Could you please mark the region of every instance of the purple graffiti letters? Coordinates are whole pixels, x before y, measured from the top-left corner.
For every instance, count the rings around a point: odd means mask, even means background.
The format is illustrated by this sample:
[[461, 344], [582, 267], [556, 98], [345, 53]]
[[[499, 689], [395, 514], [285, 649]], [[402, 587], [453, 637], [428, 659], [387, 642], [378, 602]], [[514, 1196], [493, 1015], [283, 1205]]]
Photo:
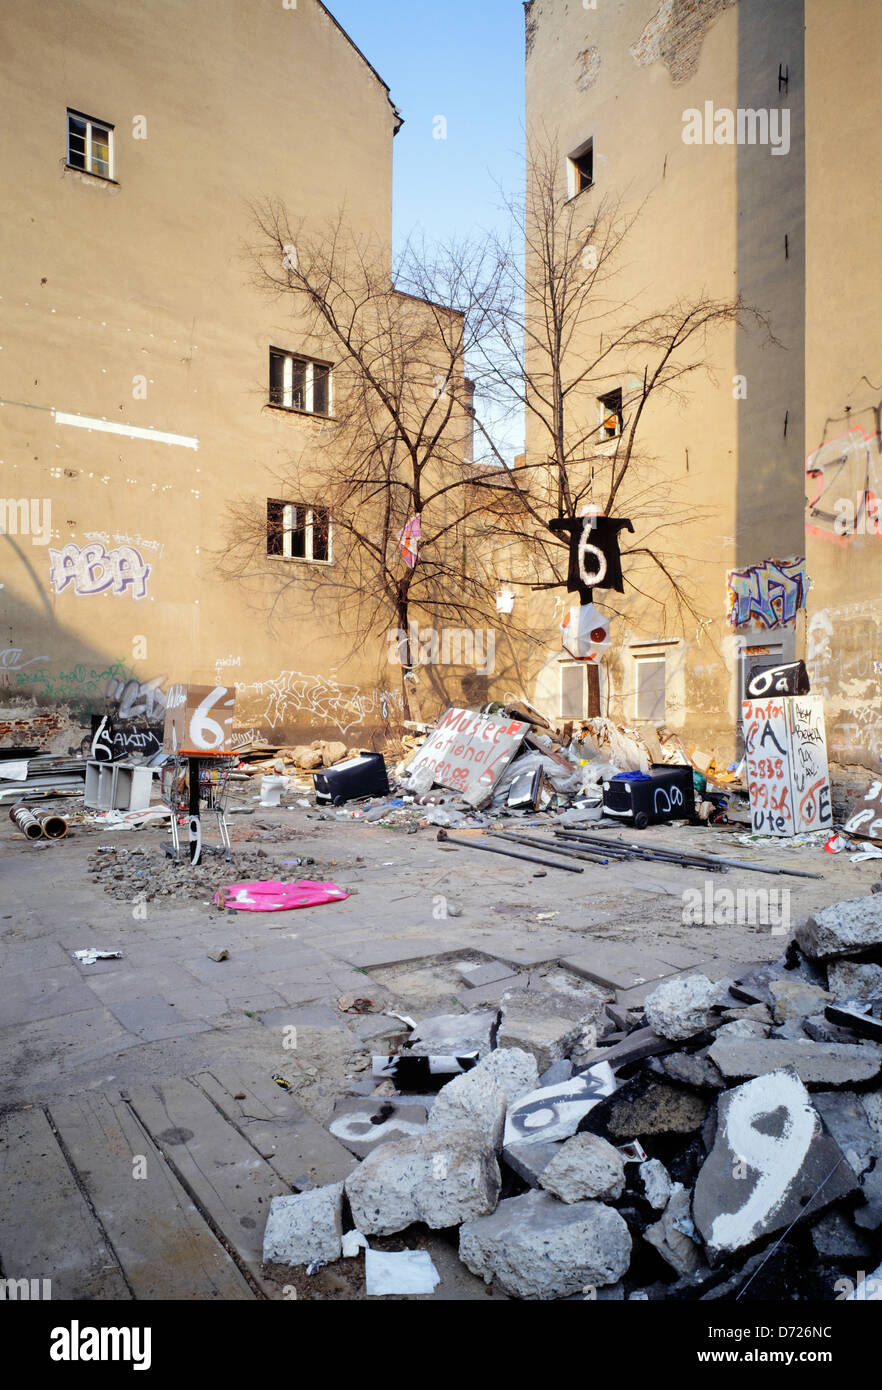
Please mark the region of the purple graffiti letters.
[[72, 583], [76, 596], [91, 596], [109, 591], [116, 595], [124, 595], [130, 586], [134, 600], [140, 600], [146, 596], [146, 583], [152, 569], [143, 560], [137, 549], [128, 545], [122, 545], [108, 552], [100, 542], [90, 542], [81, 548], [71, 542], [61, 550], [50, 549], [50, 585], [59, 595]]

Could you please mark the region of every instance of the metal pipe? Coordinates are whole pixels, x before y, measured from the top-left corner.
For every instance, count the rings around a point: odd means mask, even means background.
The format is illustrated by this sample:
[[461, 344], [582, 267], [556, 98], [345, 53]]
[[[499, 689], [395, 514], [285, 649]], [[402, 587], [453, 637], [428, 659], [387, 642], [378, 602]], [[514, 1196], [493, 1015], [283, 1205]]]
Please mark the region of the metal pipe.
[[553, 854], [561, 854], [591, 861], [603, 865], [609, 863], [608, 859], [600, 856], [587, 849], [581, 849], [575, 846], [558, 847], [546, 840], [503, 831], [486, 830], [486, 834], [533, 848], [543, 849]]
[[[822, 874], [763, 865], [725, 857], [707, 856], [696, 854], [680, 854], [675, 850], [651, 848], [632, 844], [628, 842], [616, 841], [616, 845], [633, 853], [649, 857], [677, 862], [697, 867], [716, 868], [732, 868], [756, 872], [816, 879], [824, 879]], [[573, 838], [587, 844], [596, 844], [594, 837], [579, 837], [575, 832], [555, 830], [555, 834], [568, 839]], [[603, 841], [599, 843], [608, 854], [613, 848], [612, 843]]]
[[42, 838], [43, 832], [41, 823], [24, 804], [14, 804], [10, 809], [10, 818], [24, 833], [27, 839], [32, 840]]
[[41, 823], [43, 835], [49, 839], [59, 839], [65, 837], [68, 832], [68, 822], [63, 816], [56, 812], [50, 811], [38, 811], [34, 813], [37, 820]]
[[554, 834], [570, 842], [582, 843], [593, 848], [602, 848], [604, 853], [615, 854], [624, 857], [675, 863], [679, 865], [712, 868], [718, 867], [721, 862], [713, 858], [699, 854], [659, 847], [652, 847], [640, 844], [629, 844], [619, 841], [598, 841], [591, 837], [581, 835], [576, 831], [555, 830]]
[[581, 874], [585, 870], [580, 866], [550, 860], [540, 859], [534, 856], [524, 855], [495, 846], [491, 846], [479, 841], [449, 836], [446, 830], [440, 829], [437, 836], [438, 840], [456, 845], [495, 853], [516, 859], [522, 862], [527, 862]]

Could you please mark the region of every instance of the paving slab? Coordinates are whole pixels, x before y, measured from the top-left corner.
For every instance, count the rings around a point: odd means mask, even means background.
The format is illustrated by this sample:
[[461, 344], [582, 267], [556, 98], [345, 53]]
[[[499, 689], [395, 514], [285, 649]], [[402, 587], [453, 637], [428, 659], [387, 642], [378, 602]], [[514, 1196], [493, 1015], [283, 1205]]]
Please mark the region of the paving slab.
[[382, 940], [365, 942], [363, 935], [359, 941], [347, 946], [340, 946], [334, 942], [334, 954], [353, 965], [368, 971], [380, 967], [406, 963], [411, 961], [458, 953], [457, 948], [452, 948], [450, 940], [444, 941], [437, 938], [404, 938], [397, 940]]
[[156, 1148], [118, 1094], [93, 1092], [51, 1104], [50, 1113], [90, 1200], [111, 1242], [135, 1299], [208, 1300], [250, 1300], [256, 1296], [233, 1260], [206, 1224]]
[[399, 1105], [394, 1098], [367, 1098], [337, 1101], [327, 1126], [328, 1132], [359, 1159], [363, 1159], [378, 1146], [391, 1140], [417, 1136], [425, 1130], [428, 1114], [426, 1106], [418, 1104]]
[[50, 1280], [52, 1300], [129, 1300], [132, 1296], [106, 1234], [88, 1208], [43, 1109], [35, 1108], [6, 1112], [0, 1119], [0, 1258], [5, 1278]]
[[585, 978], [610, 989], [626, 990], [676, 973], [677, 967], [670, 964], [660, 957], [630, 946], [621, 946], [617, 943], [599, 942], [597, 944], [561, 958], [559, 963]]
[[77, 970], [72, 966], [57, 969], [41, 970], [12, 976], [4, 972], [2, 994], [0, 998], [0, 1027], [10, 1027], [47, 1018], [58, 1017], [94, 1008], [99, 1001], [87, 983], [82, 980]]
[[189, 1036], [202, 1031], [210, 1031], [212, 1024], [188, 1018], [161, 996], [148, 996], [111, 1005], [111, 1011], [123, 1028], [145, 1041], [153, 1041], [171, 1037]]

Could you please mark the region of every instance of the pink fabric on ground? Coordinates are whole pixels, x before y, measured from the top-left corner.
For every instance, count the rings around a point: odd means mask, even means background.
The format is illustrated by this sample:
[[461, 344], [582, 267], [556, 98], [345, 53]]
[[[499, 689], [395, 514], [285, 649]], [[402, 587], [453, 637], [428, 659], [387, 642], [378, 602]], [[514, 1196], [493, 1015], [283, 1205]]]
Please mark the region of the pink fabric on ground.
[[345, 899], [350, 895], [332, 882], [302, 881], [289, 883], [273, 880], [237, 883], [218, 890], [213, 901], [222, 907], [255, 912], [269, 912], [286, 910]]

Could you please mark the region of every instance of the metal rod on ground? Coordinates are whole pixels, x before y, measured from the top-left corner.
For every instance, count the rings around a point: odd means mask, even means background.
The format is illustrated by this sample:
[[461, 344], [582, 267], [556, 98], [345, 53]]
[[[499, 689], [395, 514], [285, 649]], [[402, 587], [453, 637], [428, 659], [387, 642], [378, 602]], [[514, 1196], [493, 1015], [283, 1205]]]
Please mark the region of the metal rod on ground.
[[42, 825], [35, 815], [24, 804], [15, 804], [10, 809], [10, 818], [24, 833], [27, 839], [34, 840], [42, 837], [43, 833]]
[[568, 842], [581, 843], [592, 848], [602, 848], [603, 852], [623, 857], [674, 863], [684, 866], [692, 866], [712, 869], [720, 867], [721, 862], [711, 857], [689, 852], [682, 852], [672, 849], [605, 840], [599, 843], [594, 837], [585, 836], [576, 831], [554, 830], [554, 834]]
[[499, 854], [525, 862], [539, 864], [550, 868], [579, 873], [584, 872], [583, 868], [579, 866], [517, 853], [484, 843], [479, 841], [449, 836], [444, 829], [438, 831], [437, 839], [442, 842]]
[[68, 823], [66, 819], [56, 812], [48, 811], [37, 811], [35, 816], [42, 826], [42, 832], [45, 837], [51, 839], [63, 838], [68, 833]]
[[575, 846], [558, 846], [545, 840], [508, 832], [487, 830], [486, 834], [533, 848], [545, 850], [553, 854], [560, 854], [572, 857], [585, 859], [603, 865], [608, 864], [609, 860], [587, 849], [582, 849]]
[[[634, 845], [630, 842], [617, 841], [618, 845], [631, 851], [649, 857], [670, 858], [699, 867], [713, 868], [718, 867], [733, 868], [749, 871], [817, 879], [823, 879], [823, 874], [765, 865], [723, 857], [696, 855], [681, 855], [675, 850], [665, 850]], [[593, 836], [579, 836], [576, 832], [555, 830], [554, 834], [568, 839], [572, 838], [587, 844], [601, 848], [608, 854], [614, 846], [608, 841], [599, 841]]]

